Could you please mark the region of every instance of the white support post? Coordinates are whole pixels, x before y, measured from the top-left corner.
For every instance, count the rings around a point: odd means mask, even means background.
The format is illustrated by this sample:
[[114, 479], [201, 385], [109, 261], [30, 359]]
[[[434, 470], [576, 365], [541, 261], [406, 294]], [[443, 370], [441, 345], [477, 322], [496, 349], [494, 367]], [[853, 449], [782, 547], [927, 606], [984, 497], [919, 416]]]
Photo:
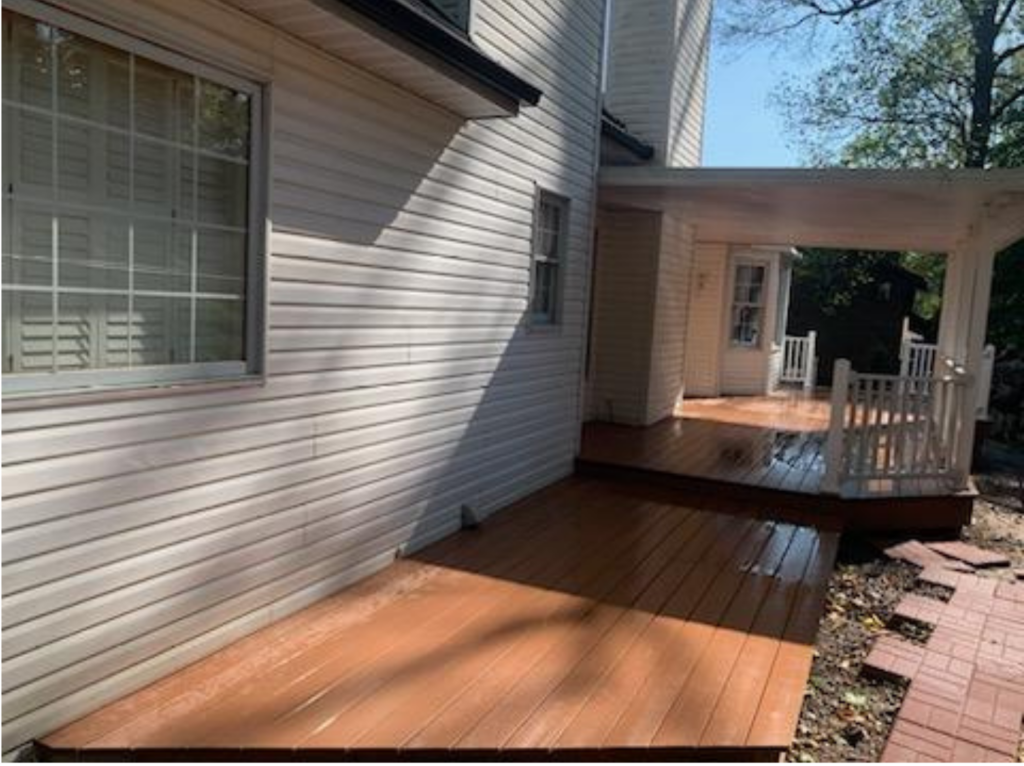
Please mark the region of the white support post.
[[848, 398], [851, 367], [849, 360], [837, 359], [834, 366], [832, 381], [830, 423], [825, 448], [825, 473], [822, 480], [822, 491], [831, 494], [839, 494], [841, 480], [844, 445], [845, 416]]
[[990, 344], [985, 346], [982, 359], [982, 366], [978, 384], [977, 409], [976, 419], [984, 421], [989, 419], [989, 409], [995, 357], [995, 347]]
[[957, 255], [964, 260], [962, 264], [964, 283], [960, 293], [963, 297], [960, 315], [963, 356], [959, 358], [966, 372], [966, 384], [957, 415], [957, 426], [956, 453], [953, 457], [954, 473], [957, 488], [967, 488], [973, 454], [974, 439], [985, 343], [995, 252], [994, 246], [985, 235], [983, 221], [972, 232], [972, 236]]
[[905, 333], [901, 340], [900, 354], [899, 359], [900, 362], [899, 375], [902, 379], [908, 377], [910, 369], [911, 351], [911, 340]]
[[812, 392], [814, 388], [816, 380], [816, 340], [817, 332], [812, 330], [808, 332], [804, 363], [805, 364], [803, 388], [806, 393]]

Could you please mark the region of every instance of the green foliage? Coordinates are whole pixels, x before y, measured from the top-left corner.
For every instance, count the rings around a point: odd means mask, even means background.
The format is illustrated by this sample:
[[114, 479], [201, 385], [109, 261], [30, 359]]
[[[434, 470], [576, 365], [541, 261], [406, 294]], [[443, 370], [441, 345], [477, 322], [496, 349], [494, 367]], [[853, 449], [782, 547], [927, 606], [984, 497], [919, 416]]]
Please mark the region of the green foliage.
[[866, 167], [961, 167], [967, 165], [1017, 166], [1024, 163], [1024, 0], [723, 0], [721, 25], [727, 40], [770, 37], [781, 44], [822, 45], [822, 26], [827, 30], [825, 65], [808, 81], [789, 81], [776, 90], [775, 99], [787, 119], [788, 126], [812, 164], [835, 164]]
[[921, 291], [917, 294], [914, 313], [923, 319], [933, 321], [938, 317], [941, 307], [942, 292], [946, 270], [946, 262], [945, 257], [930, 253], [908, 252], [901, 254], [900, 261], [901, 265], [908, 270], [922, 277], [927, 284], [927, 289]]
[[1024, 357], [1024, 241], [1020, 241], [1000, 254], [995, 260], [992, 299], [989, 316], [988, 339], [999, 351], [1002, 356]]

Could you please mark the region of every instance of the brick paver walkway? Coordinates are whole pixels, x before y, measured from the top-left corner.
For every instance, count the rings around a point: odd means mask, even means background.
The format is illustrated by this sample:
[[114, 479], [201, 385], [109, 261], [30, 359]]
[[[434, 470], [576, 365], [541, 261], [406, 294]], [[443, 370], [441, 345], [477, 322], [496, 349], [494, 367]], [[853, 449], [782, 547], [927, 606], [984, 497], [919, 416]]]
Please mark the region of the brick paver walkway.
[[897, 605], [896, 615], [934, 625], [934, 631], [923, 646], [890, 634], [880, 637], [864, 663], [867, 670], [907, 678], [911, 683], [882, 757], [882, 761], [958, 761], [1011, 762], [1017, 759], [1024, 713], [1024, 584], [1007, 583], [930, 566], [919, 575], [922, 580], [955, 589], [949, 603], [910, 593]]

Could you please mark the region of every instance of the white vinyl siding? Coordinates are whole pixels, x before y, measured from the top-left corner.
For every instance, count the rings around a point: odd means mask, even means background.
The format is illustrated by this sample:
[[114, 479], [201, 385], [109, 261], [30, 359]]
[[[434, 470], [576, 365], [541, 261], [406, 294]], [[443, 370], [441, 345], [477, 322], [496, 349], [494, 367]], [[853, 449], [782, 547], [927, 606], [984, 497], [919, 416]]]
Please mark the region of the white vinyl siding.
[[654, 302], [654, 284], [660, 240], [661, 218], [659, 213], [600, 210], [598, 221], [591, 373], [588, 383], [588, 417], [603, 421], [643, 425], [646, 415]]
[[728, 277], [729, 253], [728, 246], [717, 243], [696, 243], [694, 261], [690, 284], [690, 293], [685, 350], [685, 394], [689, 397], [716, 396], [720, 395], [720, 382], [724, 344], [723, 316], [724, 292]]
[[252, 125], [259, 110], [258, 88], [226, 76], [230, 86], [211, 80], [207, 68], [189, 72], [147, 56], [161, 54], [127, 36], [69, 20], [63, 27], [5, 10], [4, 177], [6, 237], [4, 244], [5, 329], [4, 390], [9, 393], [244, 374], [252, 352], [245, 333], [255, 334], [252, 317], [246, 318], [248, 288], [256, 272], [252, 235]]
[[610, 111], [625, 122], [629, 130], [652, 145], [655, 150], [654, 164], [670, 167], [690, 167], [699, 165], [702, 153], [703, 121], [711, 29], [712, 0], [620, 0], [611, 4], [606, 103]]
[[688, 351], [686, 344], [690, 288], [694, 264], [693, 227], [685, 224], [675, 215], [664, 213], [661, 230], [661, 249], [656, 280], [655, 313], [651, 351], [651, 366], [646, 421], [656, 422], [673, 414], [684, 390], [684, 365]]
[[[576, 439], [584, 305], [588, 274], [598, 112], [598, 54], [601, 32], [601, 0], [474, 0], [474, 41], [545, 90], [542, 102], [515, 118], [469, 123], [217, 2], [67, 0], [62, 6], [267, 87], [271, 124], [266, 383], [247, 387], [63, 402], [4, 411], [4, 744], [9, 747], [37, 736], [379, 569], [399, 555], [458, 530], [463, 503], [484, 515], [572, 471]], [[562, 278], [561, 333], [527, 333], [535, 188], [539, 185], [571, 201]]]

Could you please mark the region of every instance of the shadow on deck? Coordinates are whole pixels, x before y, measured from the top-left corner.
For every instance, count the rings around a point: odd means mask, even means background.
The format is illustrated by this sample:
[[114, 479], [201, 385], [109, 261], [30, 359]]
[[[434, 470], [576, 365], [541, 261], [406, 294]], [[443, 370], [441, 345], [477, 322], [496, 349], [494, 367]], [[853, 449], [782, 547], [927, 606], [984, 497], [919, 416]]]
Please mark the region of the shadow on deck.
[[790, 745], [802, 701], [826, 582], [834, 563], [837, 535], [815, 529], [709, 511], [694, 503], [653, 502], [599, 480], [573, 477], [490, 517], [478, 531], [459, 533], [382, 572], [50, 735], [42, 744], [50, 757], [151, 759], [160, 757], [390, 759], [776, 759]]

